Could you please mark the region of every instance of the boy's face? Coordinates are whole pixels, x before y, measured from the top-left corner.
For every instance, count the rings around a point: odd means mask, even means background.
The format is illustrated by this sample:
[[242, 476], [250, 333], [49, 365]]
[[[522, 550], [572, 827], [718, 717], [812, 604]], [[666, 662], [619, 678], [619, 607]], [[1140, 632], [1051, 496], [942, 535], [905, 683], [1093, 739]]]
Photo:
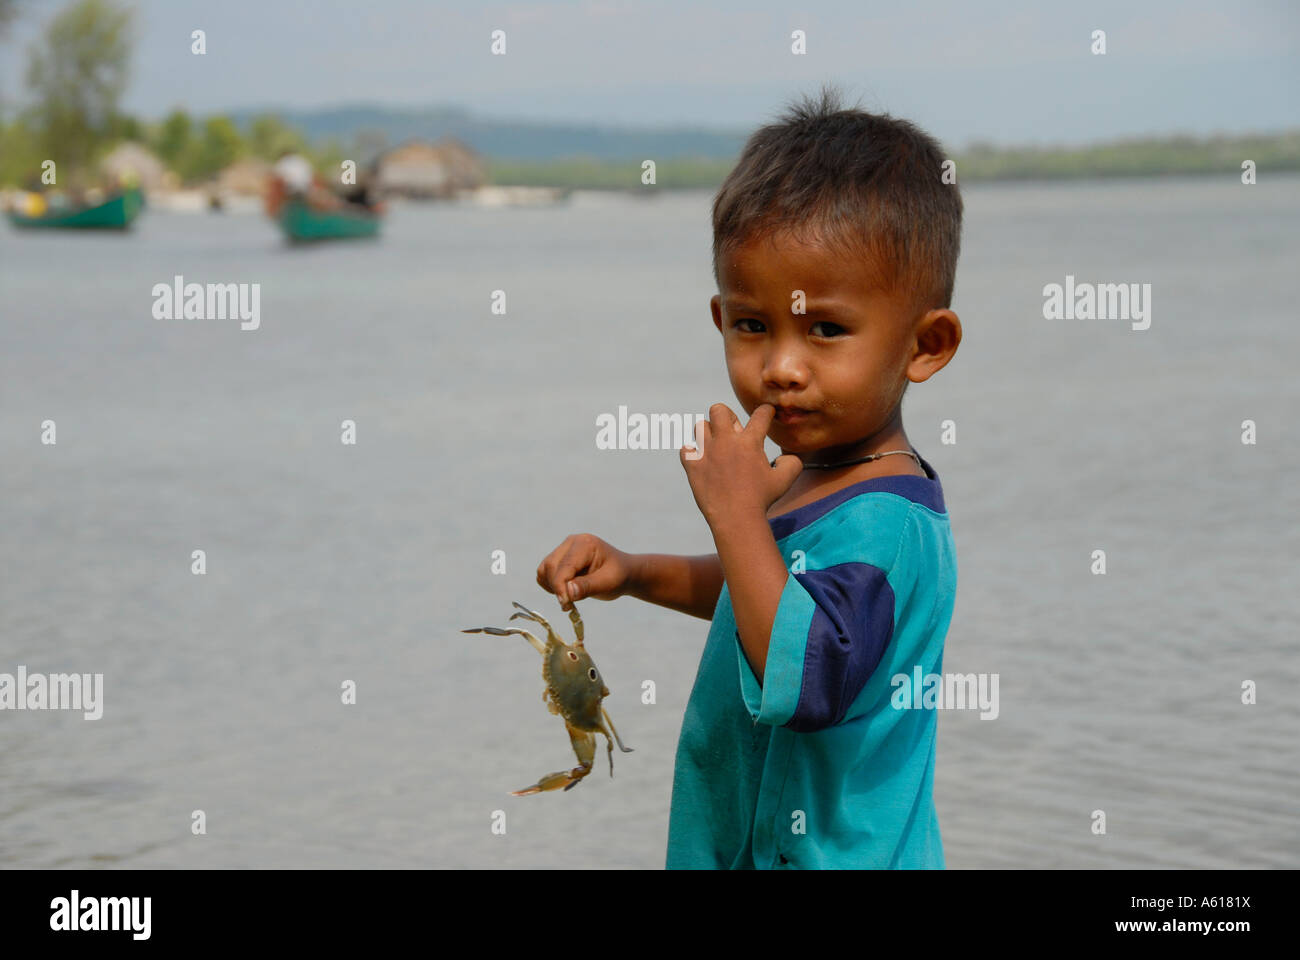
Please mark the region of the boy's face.
[[[871, 284], [861, 262], [850, 263], [820, 244], [800, 243], [781, 236], [762, 235], [724, 255], [718, 266], [721, 293], [710, 300], [714, 321], [723, 336], [729, 377], [738, 400], [748, 415], [765, 402], [778, 408], [768, 435], [784, 452], [804, 454], [850, 446], [884, 430], [895, 418], [915, 352], [914, 318], [905, 302]], [[807, 313], [792, 313], [796, 291], [803, 291]]]

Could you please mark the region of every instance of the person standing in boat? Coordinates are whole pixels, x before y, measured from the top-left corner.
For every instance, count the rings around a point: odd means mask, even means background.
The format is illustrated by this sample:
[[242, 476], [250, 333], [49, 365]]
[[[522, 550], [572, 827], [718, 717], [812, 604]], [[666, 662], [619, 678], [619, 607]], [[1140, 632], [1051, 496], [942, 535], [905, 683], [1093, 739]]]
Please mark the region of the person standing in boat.
[[311, 188], [314, 177], [313, 167], [307, 158], [295, 152], [285, 151], [275, 165], [275, 173], [283, 182], [289, 196], [304, 197]]
[[273, 217], [277, 216], [284, 203], [291, 199], [307, 201], [315, 179], [312, 163], [304, 156], [294, 151], [287, 150], [282, 152], [273, 168], [268, 187], [266, 199], [267, 213]]

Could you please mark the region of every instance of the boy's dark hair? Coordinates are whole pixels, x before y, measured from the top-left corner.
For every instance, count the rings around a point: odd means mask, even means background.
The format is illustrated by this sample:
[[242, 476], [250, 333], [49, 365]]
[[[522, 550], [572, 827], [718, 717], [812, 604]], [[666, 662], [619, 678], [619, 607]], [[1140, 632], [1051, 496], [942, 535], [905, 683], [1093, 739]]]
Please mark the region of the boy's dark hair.
[[834, 89], [823, 87], [819, 101], [807, 96], [776, 123], [762, 127], [750, 137], [736, 165], [722, 185], [713, 203], [713, 256], [716, 283], [720, 258], [735, 247], [763, 234], [787, 234], [801, 240], [819, 240], [838, 252], [860, 259], [878, 284], [889, 290], [909, 289], [916, 312], [951, 305], [960, 240], [963, 205], [956, 183], [942, 183], [942, 165], [947, 158], [937, 141], [907, 121], [841, 107]]

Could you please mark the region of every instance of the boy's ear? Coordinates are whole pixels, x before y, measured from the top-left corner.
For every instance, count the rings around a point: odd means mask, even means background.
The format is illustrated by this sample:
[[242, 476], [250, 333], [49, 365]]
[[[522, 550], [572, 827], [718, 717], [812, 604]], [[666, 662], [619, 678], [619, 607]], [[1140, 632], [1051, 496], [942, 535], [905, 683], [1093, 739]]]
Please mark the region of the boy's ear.
[[720, 301], [720, 295], [714, 295], [710, 301], [710, 306], [715, 326], [721, 333], [722, 327], [722, 321]]
[[929, 310], [918, 325], [916, 351], [906, 373], [911, 382], [922, 382], [947, 365], [957, 350], [962, 338], [961, 324], [957, 316], [951, 309]]

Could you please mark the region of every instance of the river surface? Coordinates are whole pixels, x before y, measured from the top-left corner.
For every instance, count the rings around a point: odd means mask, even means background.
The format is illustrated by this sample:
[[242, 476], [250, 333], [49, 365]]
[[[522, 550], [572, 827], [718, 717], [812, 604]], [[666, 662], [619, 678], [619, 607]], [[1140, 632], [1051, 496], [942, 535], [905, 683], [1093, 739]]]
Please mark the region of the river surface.
[[[709, 624], [630, 599], [582, 603], [590, 648], [613, 694], [605, 703], [629, 746], [572, 792], [517, 799], [506, 794], [574, 761], [561, 723], [543, 708], [539, 657], [520, 639], [461, 634], [463, 626], [506, 625], [512, 601], [557, 610], [533, 580], [538, 561], [570, 532], [592, 531], [628, 551], [702, 553], [713, 547], [674, 450], [597, 450], [595, 417], [616, 411], [702, 413], [719, 399], [736, 408], [710, 312], [710, 194], [582, 194], [554, 209], [397, 206], [378, 241], [289, 250], [263, 217], [144, 213], [130, 236], [0, 233], [0, 671], [103, 673], [103, 718], [62, 711], [0, 711], [0, 867], [662, 867], [675, 742]], [[941, 711], [934, 793], [949, 867], [1299, 867], [1300, 507], [1300, 330], [1294, 286], [1300, 255], [1300, 178], [1273, 175], [1248, 188], [1225, 178], [970, 186], [955, 302], [965, 336], [954, 362], [906, 396], [908, 436], [941, 476], [959, 554], [959, 583], [944, 670], [999, 675], [999, 716]], [[242, 332], [238, 319], [155, 319], [153, 287], [179, 275], [187, 282], [260, 284], [260, 329]], [[1044, 286], [1077, 282], [1151, 283], [1151, 322], [1043, 319]], [[356, 444], [340, 443], [343, 420], [356, 423]], [[193, 550], [205, 551], [206, 574], [191, 573]], [[1093, 575], [1093, 551], [1105, 550], [1106, 575]], [[1254, 421], [1258, 442], [1242, 444], [1243, 420]]]

